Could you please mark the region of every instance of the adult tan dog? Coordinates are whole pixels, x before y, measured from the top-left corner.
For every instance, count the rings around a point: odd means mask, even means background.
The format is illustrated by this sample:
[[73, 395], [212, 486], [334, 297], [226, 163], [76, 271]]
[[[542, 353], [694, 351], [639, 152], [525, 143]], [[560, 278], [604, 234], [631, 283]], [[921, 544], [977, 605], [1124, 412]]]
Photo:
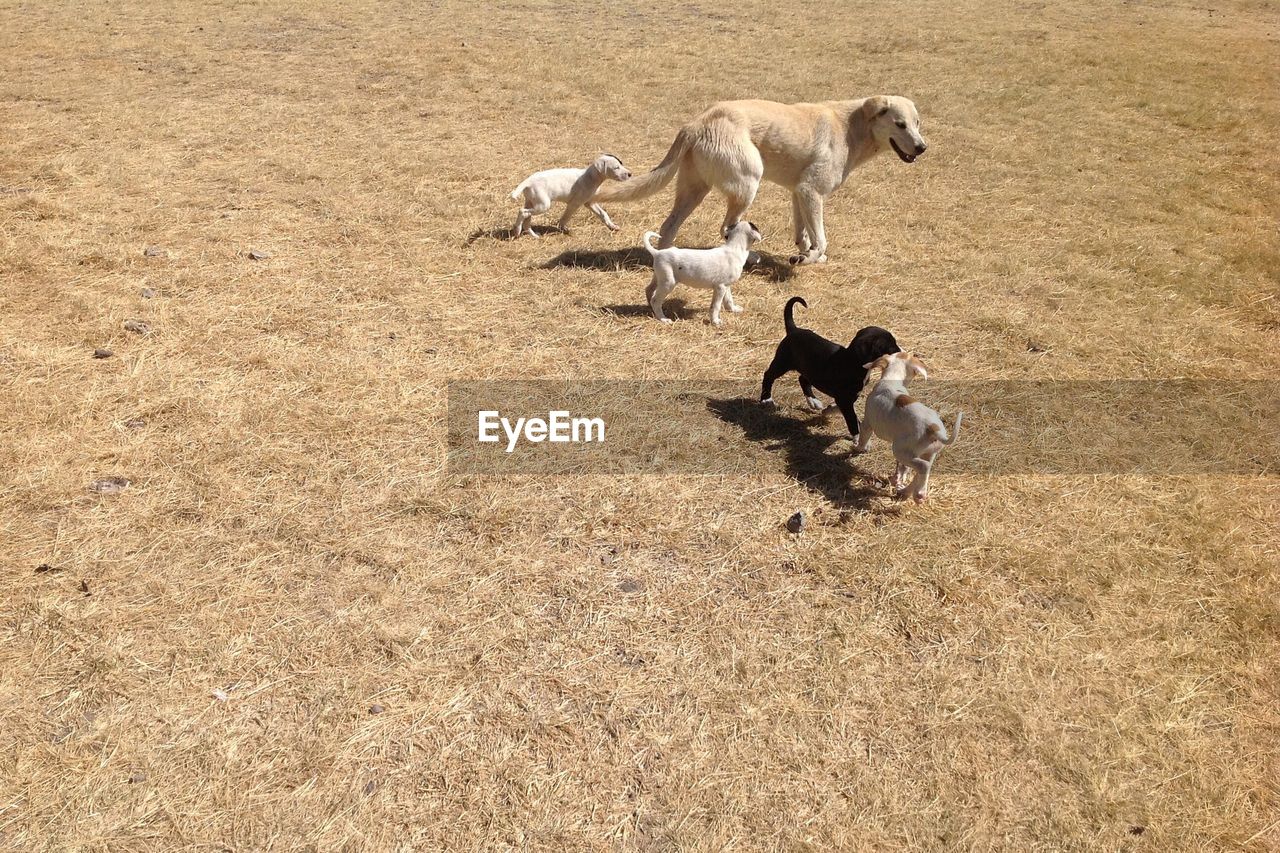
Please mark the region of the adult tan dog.
[[722, 233], [740, 221], [755, 197], [762, 179], [781, 185], [792, 191], [795, 241], [799, 251], [791, 263], [825, 262], [826, 239], [823, 216], [824, 199], [838, 189], [853, 169], [883, 150], [892, 149], [905, 163], [911, 163], [928, 148], [921, 134], [919, 113], [911, 99], [895, 96], [875, 96], [857, 100], [791, 104], [760, 100], [725, 101], [715, 104], [680, 130], [662, 162], [645, 175], [599, 190], [594, 202], [626, 201], [646, 198], [659, 192], [678, 174], [674, 206], [661, 227], [659, 248], [671, 246], [681, 226], [714, 186], [728, 198]]

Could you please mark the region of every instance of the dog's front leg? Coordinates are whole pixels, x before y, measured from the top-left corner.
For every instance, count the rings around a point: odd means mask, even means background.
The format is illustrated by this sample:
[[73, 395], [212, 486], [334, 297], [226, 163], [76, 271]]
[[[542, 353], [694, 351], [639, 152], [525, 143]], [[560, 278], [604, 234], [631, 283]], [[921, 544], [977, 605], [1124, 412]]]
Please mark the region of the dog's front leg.
[[722, 324], [721, 317], [721, 309], [727, 294], [728, 288], [724, 286], [716, 286], [710, 310], [710, 321], [712, 325], [719, 326]]
[[846, 397], [837, 397], [836, 404], [844, 418], [851, 437], [855, 439], [860, 439], [860, 434], [859, 423], [854, 406], [853, 399]]
[[603, 207], [597, 203], [591, 203], [589, 208], [603, 223], [610, 231], [617, 231], [621, 229], [613, 222]]
[[800, 255], [807, 255], [811, 247], [811, 243], [807, 228], [799, 194], [793, 191], [792, 198], [794, 240]]
[[564, 212], [560, 218], [558, 225], [559, 230], [566, 234], [571, 233], [568, 227], [568, 223], [581, 207], [582, 203], [576, 203], [571, 201], [567, 205]]
[[802, 264], [821, 263], [827, 260], [825, 253], [826, 241], [823, 219], [824, 200], [821, 194], [812, 187], [797, 187], [794, 195], [798, 205], [797, 209], [802, 215], [807, 237], [813, 241], [811, 246], [805, 253], [791, 257], [792, 264]]

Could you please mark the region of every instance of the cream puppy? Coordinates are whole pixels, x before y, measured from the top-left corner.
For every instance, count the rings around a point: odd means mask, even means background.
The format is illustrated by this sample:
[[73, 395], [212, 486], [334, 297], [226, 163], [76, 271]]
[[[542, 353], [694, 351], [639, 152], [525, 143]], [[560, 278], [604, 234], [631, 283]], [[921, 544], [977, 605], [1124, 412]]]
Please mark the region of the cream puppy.
[[530, 223], [533, 216], [547, 211], [555, 201], [566, 201], [566, 207], [559, 221], [558, 228], [567, 234], [569, 221], [584, 204], [612, 231], [620, 230], [600, 204], [593, 202], [592, 198], [606, 179], [625, 181], [632, 176], [615, 155], [602, 154], [585, 169], [560, 168], [541, 171], [529, 176], [511, 192], [511, 199], [524, 199], [513, 230], [513, 238], [519, 238], [523, 233], [538, 238]]
[[[908, 352], [896, 352], [864, 365], [865, 369], [879, 368], [882, 372], [879, 380], [868, 397], [855, 452], [862, 453], [869, 447], [873, 434], [891, 442], [897, 466], [892, 485], [898, 498], [912, 497], [917, 503], [927, 500], [928, 481], [934, 459], [944, 446], [952, 444], [958, 435], [963, 413], [958, 413], [950, 436], [937, 413], [907, 394], [906, 381], [910, 375], [927, 378], [926, 366], [922, 360]], [[909, 486], [904, 481], [908, 467], [916, 472]]]
[[722, 304], [726, 304], [731, 312], [739, 313], [742, 309], [734, 303], [730, 286], [741, 277], [751, 246], [763, 238], [753, 223], [742, 221], [728, 228], [724, 244], [712, 249], [698, 249], [676, 248], [655, 249], [651, 241], [660, 236], [654, 232], [646, 232], [643, 239], [645, 247], [653, 259], [653, 278], [646, 291], [646, 296], [655, 317], [666, 324], [672, 321], [663, 314], [662, 303], [678, 283], [715, 290], [710, 309], [710, 322], [718, 327], [721, 323], [720, 312]]

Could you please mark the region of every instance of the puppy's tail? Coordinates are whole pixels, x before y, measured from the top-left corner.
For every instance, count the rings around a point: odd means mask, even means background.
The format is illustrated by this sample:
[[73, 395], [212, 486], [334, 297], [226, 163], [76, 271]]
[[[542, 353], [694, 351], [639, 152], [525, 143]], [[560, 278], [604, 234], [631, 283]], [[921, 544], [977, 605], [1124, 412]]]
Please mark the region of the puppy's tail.
[[528, 184], [528, 179], [524, 180], [510, 193], [510, 198], [515, 199], [521, 198]]
[[960, 430], [963, 414], [963, 412], [959, 412], [956, 418], [949, 437], [942, 437], [945, 432], [945, 427], [935, 424], [931, 424], [928, 428], [928, 432], [932, 434], [944, 445], [951, 445], [958, 437]]
[[796, 329], [793, 314], [794, 305], [797, 303], [807, 308], [807, 304], [805, 300], [799, 296], [795, 296], [788, 300], [784, 309], [784, 322], [786, 330], [789, 333]]
[[598, 202], [629, 201], [643, 199], [653, 195], [660, 191], [667, 185], [678, 170], [683, 156], [694, 140], [695, 132], [693, 127], [687, 125], [679, 131], [674, 141], [662, 161], [648, 173], [623, 182], [600, 186], [592, 200]]
[[652, 243], [652, 239], [661, 237], [658, 233], [650, 231], [646, 231], [643, 237], [643, 244], [651, 256], [656, 256], [656, 250]]

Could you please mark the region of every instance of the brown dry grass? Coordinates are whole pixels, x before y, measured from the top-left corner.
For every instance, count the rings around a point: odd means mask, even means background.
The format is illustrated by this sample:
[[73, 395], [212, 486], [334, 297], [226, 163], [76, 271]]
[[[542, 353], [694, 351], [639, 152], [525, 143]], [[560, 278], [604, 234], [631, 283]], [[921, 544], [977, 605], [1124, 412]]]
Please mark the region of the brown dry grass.
[[[878, 321], [927, 354], [941, 378], [1276, 377], [1280, 91], [1274, 2], [914, 4], [890, 0], [835, 13], [825, 4], [709, 3], [688, 11], [533, 2], [502, 12], [474, 4], [23, 4], [0, 1], [0, 459], [0, 848], [25, 850], [300, 849], [736, 849], [1269, 850], [1279, 845], [1277, 790], [1277, 483], [1256, 478], [986, 477], [938, 473], [934, 505], [898, 512], [883, 501], [854, 510], [770, 467], [751, 477], [462, 480], [442, 470], [446, 380], [494, 377], [731, 378], [750, 395], [777, 336], [785, 296], [806, 294], [811, 324], [836, 336]], [[513, 243], [469, 235], [510, 224], [509, 189], [530, 170], [614, 150], [636, 169], [656, 163], [682, 120], [718, 98], [820, 99], [888, 91], [916, 98], [933, 148], [912, 168], [882, 158], [859, 171], [828, 208], [832, 263], [781, 283], [755, 275], [739, 288], [747, 312], [716, 331], [698, 319], [668, 327], [600, 307], [638, 304], [647, 276], [625, 260], [670, 197], [613, 209], [620, 235], [584, 218], [574, 236]], [[786, 253], [786, 196], [768, 186], [751, 215]], [[721, 212], [711, 204], [691, 221], [684, 238], [709, 241]], [[90, 496], [86, 484], [112, 474], [134, 481], [117, 497]], [[780, 525], [798, 507], [814, 519], [799, 539]], [[147, 339], [120, 330], [134, 316], [154, 325]], [[544, 266], [570, 248], [586, 266]]]

